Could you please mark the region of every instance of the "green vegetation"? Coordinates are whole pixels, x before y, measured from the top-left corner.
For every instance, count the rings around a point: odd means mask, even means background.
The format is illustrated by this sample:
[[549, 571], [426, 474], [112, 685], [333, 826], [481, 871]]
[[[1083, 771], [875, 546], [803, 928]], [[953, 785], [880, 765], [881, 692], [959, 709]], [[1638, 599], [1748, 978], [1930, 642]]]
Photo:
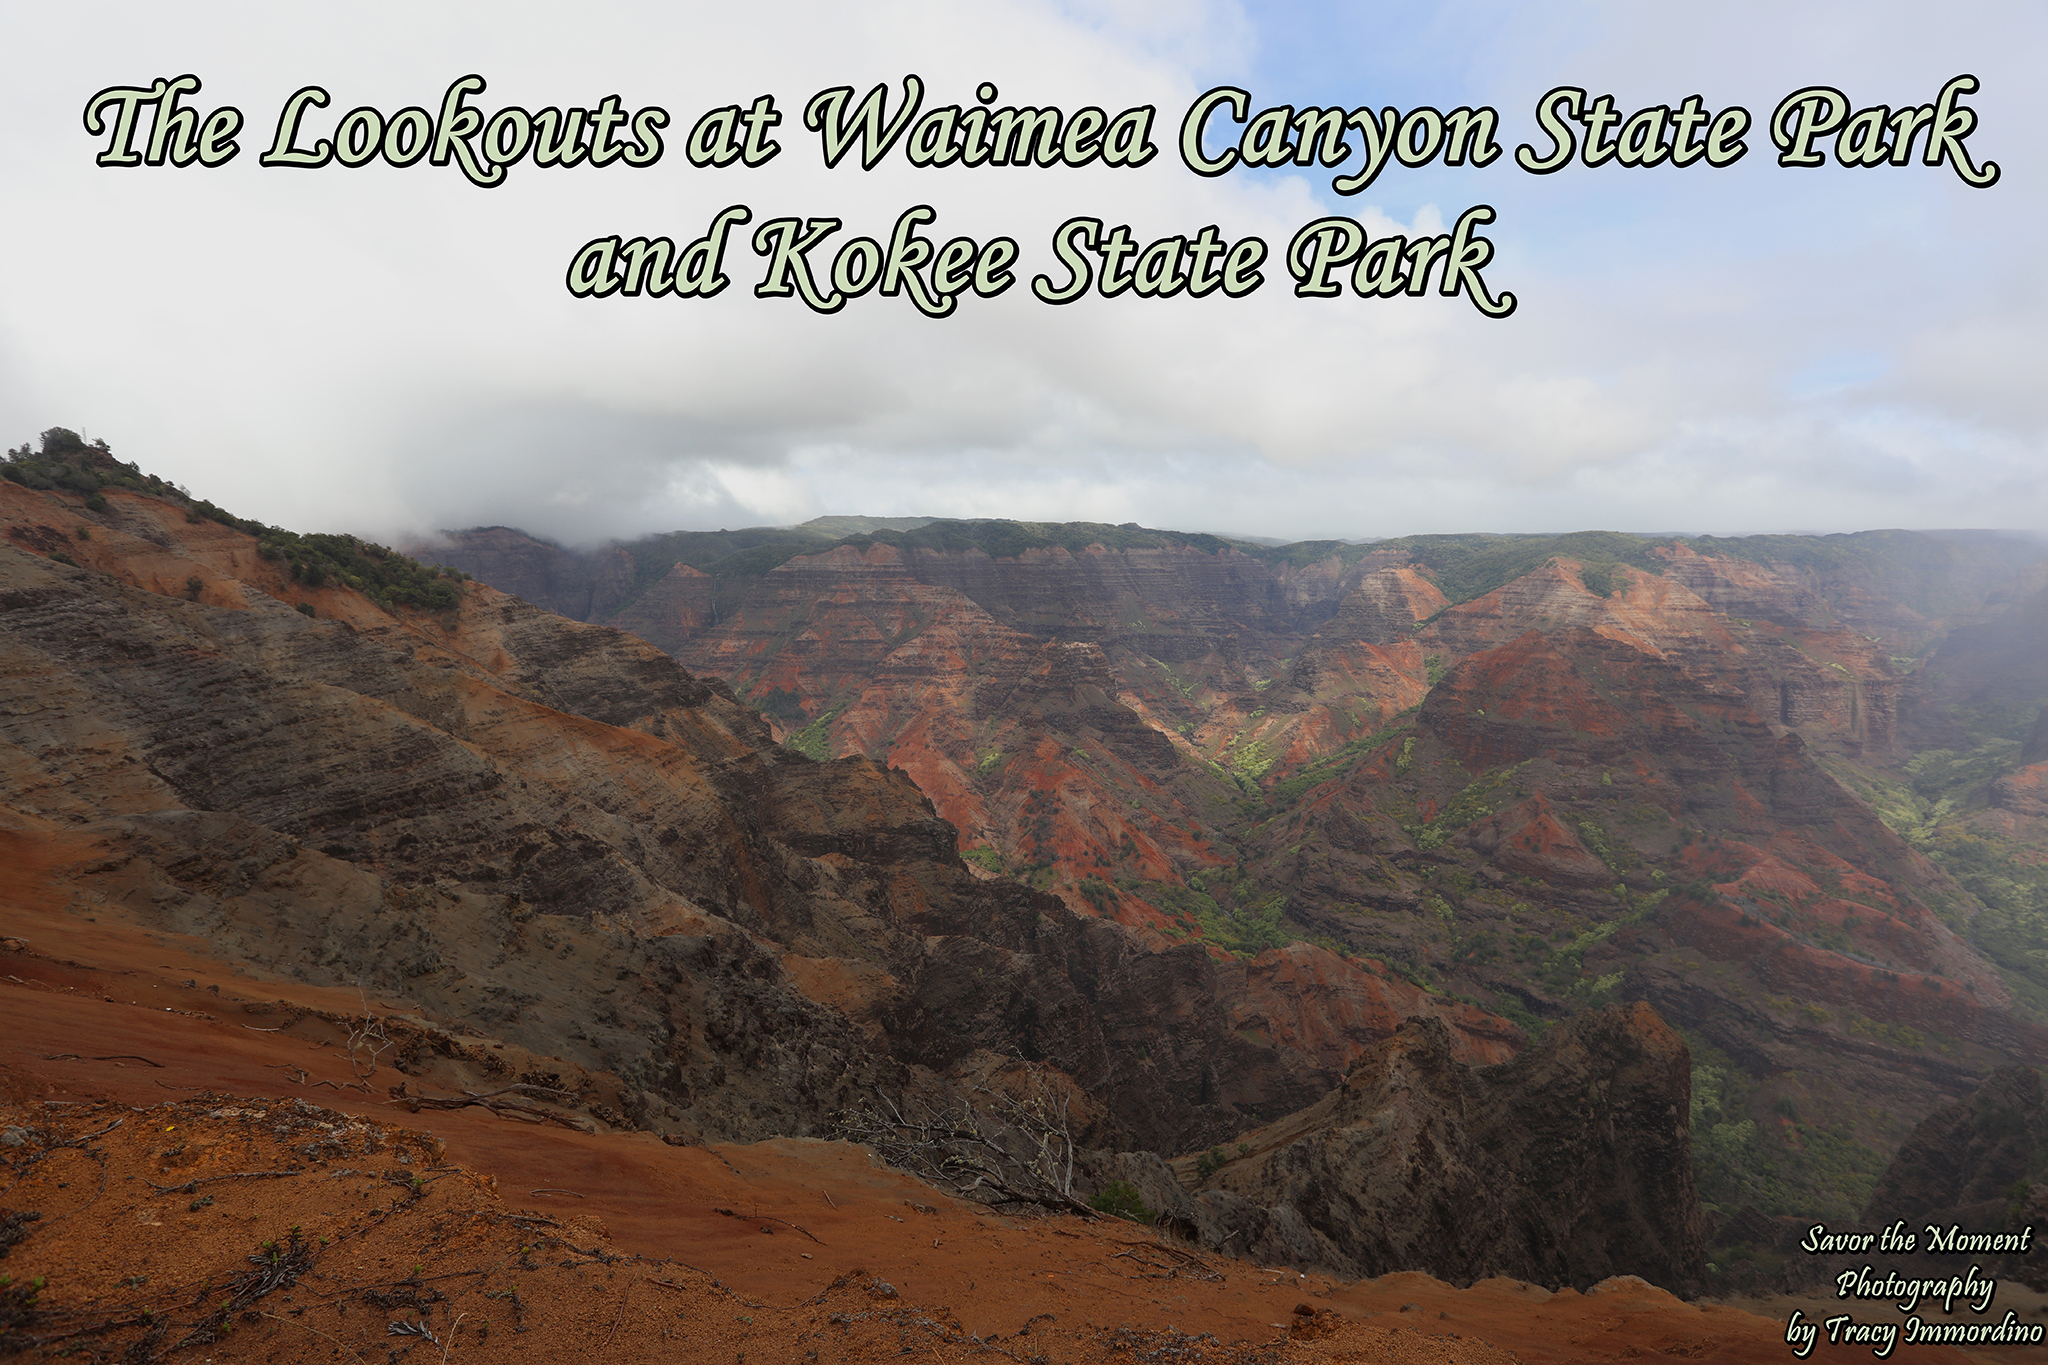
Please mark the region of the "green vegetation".
[[[1351, 741], [1307, 766], [1294, 776], [1274, 784], [1267, 794], [1268, 811], [1275, 813], [1292, 807], [1310, 790], [1348, 775], [1359, 761], [1405, 731], [1419, 708], [1411, 708], [1397, 715], [1392, 724], [1362, 738]], [[1412, 751], [1413, 739], [1411, 735], [1402, 751], [1404, 755]]]
[[1144, 1203], [1141, 1192], [1128, 1181], [1112, 1181], [1088, 1201], [1090, 1207], [1112, 1216], [1144, 1224], [1152, 1224], [1157, 1214]]
[[1423, 565], [1437, 585], [1454, 604], [1484, 595], [1560, 556], [1576, 560], [1610, 575], [1615, 564], [1626, 564], [1653, 574], [1661, 574], [1665, 562], [1651, 553], [1655, 548], [1673, 543], [1669, 538], [1652, 538], [1612, 532], [1582, 532], [1559, 535], [1432, 535], [1408, 537], [1376, 543], [1374, 550], [1400, 549]]
[[1886, 1164], [1884, 1158], [1845, 1127], [1801, 1123], [1798, 1103], [1791, 1095], [1781, 1094], [1767, 1106], [1761, 1102], [1759, 1083], [1745, 1074], [1726, 1054], [1688, 1033], [1687, 1039], [1693, 1058], [1690, 1122], [1696, 1180], [1702, 1202], [1731, 1212], [1746, 1205], [1770, 1215], [1783, 1214], [1845, 1222], [1859, 1216]]
[[0, 1352], [9, 1354], [26, 1348], [32, 1341], [27, 1332], [39, 1323], [39, 1296], [47, 1282], [45, 1277], [38, 1276], [20, 1284], [15, 1283], [12, 1276], [0, 1274]]
[[1121, 898], [1117, 889], [1097, 876], [1091, 874], [1081, 878], [1077, 884], [1077, 891], [1101, 914], [1108, 915]]
[[828, 731], [831, 721], [845, 709], [843, 705], [823, 712], [803, 728], [788, 735], [783, 742], [786, 747], [816, 761], [828, 761], [832, 756]]
[[[145, 475], [133, 464], [115, 460], [103, 439], [88, 443], [71, 430], [55, 426], [41, 434], [37, 450], [27, 443], [7, 451], [4, 463], [0, 463], [0, 477], [38, 491], [63, 490], [87, 494], [89, 503], [108, 487], [125, 488], [182, 501], [186, 498], [182, 490], [154, 475]], [[94, 510], [105, 510], [104, 498]]]
[[[1279, 892], [1240, 903], [1239, 896], [1249, 896], [1254, 888], [1228, 869], [1220, 869], [1191, 879], [1187, 886], [1161, 882], [1141, 882], [1143, 898], [1186, 926], [1198, 927], [1205, 941], [1242, 957], [1305, 940], [1306, 937], [1286, 919], [1287, 896]], [[1210, 879], [1222, 883], [1214, 896], [1205, 885]]]
[[841, 544], [883, 543], [906, 548], [951, 551], [978, 549], [994, 558], [1013, 558], [1030, 550], [1059, 548], [1077, 554], [1097, 545], [1113, 551], [1137, 549], [1190, 549], [1211, 553], [1229, 548], [1251, 551], [1254, 547], [1213, 535], [1143, 528], [1133, 523], [1114, 525], [1086, 522], [1043, 523], [1002, 520], [938, 520], [909, 531], [879, 530], [865, 536], [849, 536]]
[[462, 583], [468, 576], [457, 570], [426, 566], [389, 548], [345, 535], [317, 533], [304, 535], [237, 519], [205, 502], [193, 519], [203, 515], [259, 536], [258, 554], [266, 560], [285, 562], [292, 580], [317, 589], [331, 580], [363, 593], [388, 610], [398, 606], [430, 610], [449, 610], [459, 603]]
[[[1404, 824], [1403, 829], [1418, 849], [1431, 852], [1442, 848], [1454, 833], [1491, 814], [1512, 794], [1504, 790], [1522, 765], [1516, 764], [1488, 772], [1468, 785], [1433, 819]], [[1412, 739], [1403, 744], [1402, 761], [1407, 759]], [[1401, 764], [1397, 762], [1397, 771], [1402, 771]]]
[[1580, 841], [1611, 870], [1619, 872], [1639, 865], [1640, 859], [1628, 844], [1614, 839], [1602, 824], [1591, 818], [1580, 818], [1575, 822]]
[[1923, 750], [1903, 766], [1903, 781], [1888, 774], [1834, 764], [1830, 770], [1894, 830], [1952, 876], [1982, 907], [1960, 924], [1975, 947], [1998, 968], [2020, 1011], [2048, 1024], [2048, 867], [2026, 843], [1971, 827], [1969, 817], [1987, 807], [1992, 784], [2021, 765], [2022, 738], [2032, 726], [2036, 708], [2030, 705], [1991, 704], [1953, 710], [1950, 717], [1961, 723], [1969, 748]]
[[1589, 949], [1611, 937], [1622, 928], [1650, 919], [1669, 896], [1669, 889], [1661, 889], [1633, 899], [1625, 886], [1617, 885], [1614, 889], [1622, 911], [1621, 917], [1596, 924], [1580, 932], [1564, 945], [1548, 954], [1539, 969], [1540, 973], [1553, 987], [1573, 996], [1578, 1003], [1598, 1003], [1586, 998], [1610, 993], [1620, 982], [1620, 973], [1590, 981], [1584, 977], [1584, 958]]
[[1269, 746], [1261, 741], [1255, 740], [1249, 743], [1233, 746], [1229, 759], [1230, 770], [1249, 781], [1255, 782], [1271, 769], [1277, 758], [1271, 751]]
[[798, 693], [777, 686], [765, 693], [754, 694], [747, 703], [773, 718], [786, 729], [801, 728], [807, 721]]
[[1001, 875], [1006, 871], [1005, 861], [998, 850], [987, 846], [978, 846], [960, 851], [960, 858], [992, 874]]
[[1524, 765], [1518, 763], [1489, 771], [1470, 783], [1446, 806], [1433, 823], [1451, 829], [1461, 829], [1491, 814], [1505, 801], [1516, 794], [1506, 790]]

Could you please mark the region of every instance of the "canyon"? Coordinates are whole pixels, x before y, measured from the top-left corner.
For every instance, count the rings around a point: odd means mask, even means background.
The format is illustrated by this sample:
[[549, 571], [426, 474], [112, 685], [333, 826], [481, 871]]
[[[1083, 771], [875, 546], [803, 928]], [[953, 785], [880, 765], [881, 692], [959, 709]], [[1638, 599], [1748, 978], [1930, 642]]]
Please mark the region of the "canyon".
[[[2043, 547], [2021, 536], [1886, 531], [1821, 537], [1443, 536], [1275, 547], [1133, 526], [946, 521], [882, 528], [840, 519], [830, 526], [658, 537], [584, 555], [528, 539], [525, 565], [636, 564], [637, 586], [609, 618], [760, 709], [784, 745], [821, 758], [869, 757], [913, 778], [981, 874], [1027, 883], [1163, 949], [1193, 943], [1248, 982], [1286, 977], [1297, 1000], [1329, 993], [1317, 952], [1507, 1020], [1528, 1037], [1606, 1001], [1646, 1002], [1685, 1035], [1694, 1059], [1693, 1113], [1712, 1238], [1751, 1214], [1852, 1216], [1911, 1126], [2003, 1064], [2043, 1061], [2048, 885], [2042, 866]], [[512, 561], [516, 531], [447, 533], [419, 554], [468, 569], [477, 537]], [[1324, 1035], [1328, 1011], [1273, 1002], [1255, 1026], [1273, 1038]], [[1731, 1232], [1720, 1261], [1750, 1249]]]
[[[1143, 1215], [1155, 1258], [1237, 1256], [1317, 1281], [1338, 1318], [1348, 1286], [1436, 1275], [1408, 1296], [1587, 1292], [1632, 1275], [1685, 1296], [1797, 1288], [1772, 1258], [1788, 1219], [1862, 1215], [1893, 1159], [1929, 1164], [1909, 1134], [2048, 1048], [2039, 546], [1991, 535], [1800, 538], [1454, 537], [1276, 547], [1135, 527], [903, 520], [660, 537], [579, 554], [500, 527], [397, 550], [247, 522], [91, 447], [49, 442], [0, 481], [0, 823], [13, 1018], [38, 1044], [5, 1064], [24, 1133], [42, 1096], [139, 1106], [150, 1097], [107, 1068], [143, 1056], [173, 1090], [278, 1095], [450, 1133], [514, 1124], [535, 1153], [591, 1142], [592, 1159], [804, 1171], [860, 1138], [948, 1217]], [[297, 1039], [262, 1089], [222, 1029]], [[81, 1013], [157, 991], [167, 1018]], [[1314, 1306], [1285, 1336], [1302, 1351], [1325, 1334]], [[465, 1170], [515, 1159], [486, 1142]]]

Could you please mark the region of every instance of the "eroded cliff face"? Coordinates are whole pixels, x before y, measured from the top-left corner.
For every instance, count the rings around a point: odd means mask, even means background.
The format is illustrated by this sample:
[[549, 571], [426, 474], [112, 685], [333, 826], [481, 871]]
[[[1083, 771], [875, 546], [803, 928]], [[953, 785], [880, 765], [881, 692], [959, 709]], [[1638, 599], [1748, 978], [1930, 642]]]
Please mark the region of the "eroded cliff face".
[[[1, 756], [10, 838], [83, 902], [210, 937], [232, 958], [310, 979], [401, 992], [428, 1012], [622, 1077], [630, 1122], [664, 1133], [734, 1137], [815, 1131], [829, 1113], [882, 1086], [935, 1085], [979, 1053], [1046, 1059], [1102, 1099], [1096, 1141], [1171, 1146], [1215, 1136], [1313, 1101], [1391, 1019], [1353, 1020], [1340, 1040], [1242, 1028], [1241, 982], [1196, 946], [1155, 953], [1130, 932], [1011, 881], [977, 879], [955, 856], [955, 835], [905, 774], [857, 757], [818, 763], [776, 745], [762, 716], [633, 636], [565, 620], [476, 584], [446, 613], [388, 610], [339, 582], [308, 589], [246, 535], [151, 498], [110, 490], [99, 514], [72, 499], [0, 485]], [[1497, 1019], [1449, 1010], [1474, 1055], [1495, 1055], [1517, 1036]], [[1325, 953], [1322, 974], [1368, 992], [1372, 973]], [[1069, 707], [1105, 704], [1085, 688], [1046, 686], [1046, 696]]]
[[[1230, 800], [1219, 780], [1182, 762], [1171, 739], [1118, 699], [1119, 682], [1101, 646], [1078, 640], [1040, 640], [1004, 624], [956, 588], [921, 583], [897, 549], [875, 546], [795, 559], [769, 574], [745, 608], [695, 644], [693, 662], [707, 672], [732, 679], [742, 695], [779, 719], [784, 735], [802, 731], [813, 754], [870, 756], [907, 771], [961, 833], [964, 846], [988, 851], [988, 864], [1054, 884], [1053, 868], [1076, 908], [1094, 909], [1075, 887], [1081, 878], [1132, 866], [1155, 878], [1178, 880], [1182, 869], [1221, 861], [1200, 835], [1210, 810]], [[1133, 904], [1120, 917], [1139, 925], [1157, 916]]]
[[1418, 1267], [1456, 1284], [1496, 1275], [1581, 1289], [1615, 1273], [1635, 1274], [1683, 1294], [1705, 1283], [1705, 1254], [1687, 1134], [1691, 1060], [1683, 1042], [1647, 1005], [1615, 1006], [1576, 1017], [1507, 1063], [1477, 1068], [1455, 1058], [1448, 1032], [1432, 1021], [1414, 1020], [1361, 1056], [1342, 1085], [1316, 1104], [1207, 1153], [1170, 1164], [1183, 1194], [1142, 1159], [1122, 1163], [1168, 1214], [1205, 1242], [1248, 1240], [1261, 1257], [1367, 1276]]
[[1493, 592], [1448, 610], [1419, 635], [1421, 643], [1449, 663], [1500, 646], [1532, 629], [1545, 634], [1578, 627], [1629, 645], [1648, 657], [1672, 662], [1681, 672], [1720, 688], [1740, 688], [1744, 705], [1768, 722], [1799, 731], [1806, 741], [1854, 750], [1888, 751], [1895, 738], [1897, 677], [1884, 650], [1875, 641], [1851, 631], [1726, 615], [1690, 589], [1674, 571], [1657, 576], [1623, 566], [1611, 570], [1612, 591], [1598, 594], [1586, 585], [1582, 563], [1560, 559]]

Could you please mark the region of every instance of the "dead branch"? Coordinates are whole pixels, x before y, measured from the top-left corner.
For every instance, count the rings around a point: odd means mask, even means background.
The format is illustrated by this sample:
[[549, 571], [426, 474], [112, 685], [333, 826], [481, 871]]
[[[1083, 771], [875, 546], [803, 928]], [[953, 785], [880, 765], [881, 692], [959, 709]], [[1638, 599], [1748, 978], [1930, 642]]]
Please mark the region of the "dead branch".
[[1067, 1096], [1043, 1067], [1027, 1063], [1022, 1097], [979, 1084], [941, 1110], [918, 1098], [900, 1102], [879, 1091], [872, 1103], [833, 1116], [836, 1135], [871, 1147], [883, 1161], [962, 1197], [992, 1206], [1031, 1205], [1092, 1219], [1100, 1215], [1073, 1193], [1073, 1168], [1077, 1151]]
[[414, 1114], [423, 1109], [451, 1110], [475, 1106], [503, 1116], [519, 1116], [535, 1121], [552, 1122], [579, 1132], [587, 1131], [582, 1124], [555, 1111], [499, 1098], [511, 1093], [530, 1094], [560, 1102], [574, 1102], [574, 1093], [530, 1084], [516, 1084], [485, 1092], [462, 1091], [458, 1097], [435, 1097], [411, 1092], [405, 1082], [390, 1089], [391, 1103], [405, 1104]]
[[607, 1335], [602, 1349], [608, 1350], [622, 1323], [633, 1278], [629, 1276], [621, 1290], [618, 1310], [610, 1331]]
[[373, 1013], [365, 993], [359, 985], [359, 996], [363, 1009], [362, 1020], [346, 1022], [347, 1044], [351, 1067], [358, 1081], [366, 1080], [375, 1073], [380, 1056], [396, 1044], [387, 1036], [382, 1019]]
[[309, 1325], [268, 1312], [263, 1312], [262, 1316], [288, 1326], [296, 1327], [336, 1344], [339, 1349], [345, 1350], [359, 1362], [364, 1362], [364, 1358], [340, 1339]]
[[299, 1176], [302, 1172], [295, 1170], [237, 1173], [196, 1179], [180, 1185], [168, 1186], [157, 1185], [145, 1178], [145, 1183], [161, 1193], [190, 1193], [200, 1184], [246, 1179], [282, 1178]]
[[[763, 1221], [780, 1223], [801, 1233], [820, 1246], [827, 1246], [804, 1226], [770, 1215], [748, 1214], [743, 1221]], [[714, 1210], [719, 1214], [736, 1219], [742, 1216], [730, 1209], [721, 1207]]]

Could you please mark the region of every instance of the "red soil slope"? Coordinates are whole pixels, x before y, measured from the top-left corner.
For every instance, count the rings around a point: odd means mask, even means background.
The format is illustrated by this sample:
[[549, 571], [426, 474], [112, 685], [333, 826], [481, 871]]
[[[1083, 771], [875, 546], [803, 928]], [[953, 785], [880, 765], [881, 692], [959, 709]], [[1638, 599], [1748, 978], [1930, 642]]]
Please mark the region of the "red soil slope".
[[[868, 1360], [910, 1352], [942, 1359], [1490, 1362], [1588, 1360], [1778, 1361], [1784, 1348], [1779, 1322], [1618, 1281], [1585, 1296], [1495, 1280], [1462, 1291], [1413, 1273], [1346, 1285], [1198, 1253], [1130, 1223], [1008, 1218], [937, 1194], [845, 1144], [783, 1138], [744, 1146], [676, 1147], [575, 1114], [572, 1128], [469, 1108], [412, 1112], [403, 1097], [485, 1090], [470, 1060], [488, 1039], [359, 1079], [346, 1032], [365, 1004], [350, 993], [245, 977], [206, 956], [204, 943], [54, 906], [12, 862], [0, 909], [0, 1031], [7, 1039], [0, 1130], [24, 1130], [7, 1148], [6, 1211], [39, 1213], [6, 1259], [16, 1284], [45, 1278], [29, 1336], [77, 1333], [45, 1347], [126, 1348], [169, 1320], [154, 1349], [191, 1361], [360, 1359], [408, 1343], [456, 1360], [535, 1360], [593, 1351], [604, 1361]], [[399, 1035], [411, 1018], [401, 1002], [370, 1000], [368, 1010]], [[1898, 1360], [1956, 1359], [1901, 1350]]]

